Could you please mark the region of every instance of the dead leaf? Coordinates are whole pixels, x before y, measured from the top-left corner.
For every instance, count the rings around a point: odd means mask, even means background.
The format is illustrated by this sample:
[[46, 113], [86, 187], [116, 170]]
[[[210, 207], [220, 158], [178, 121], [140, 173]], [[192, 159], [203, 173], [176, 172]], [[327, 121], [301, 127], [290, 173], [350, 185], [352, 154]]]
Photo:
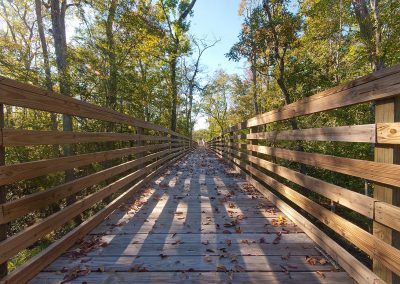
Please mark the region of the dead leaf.
[[205, 261], [208, 262], [212, 262], [212, 257], [208, 255], [207, 254], [204, 258]]
[[315, 272], [323, 278], [326, 278], [325, 274], [320, 271], [317, 271]]
[[327, 264], [328, 262], [325, 258], [321, 258], [319, 261], [320, 264], [323, 265]]
[[234, 271], [237, 272], [245, 272], [246, 271], [244, 267], [241, 266], [236, 264], [234, 267]]
[[317, 259], [313, 257], [307, 256], [306, 257], [306, 263], [310, 264], [311, 265], [316, 265], [317, 263]]
[[224, 265], [220, 264], [217, 266], [217, 271], [220, 272], [228, 272], [228, 270]]

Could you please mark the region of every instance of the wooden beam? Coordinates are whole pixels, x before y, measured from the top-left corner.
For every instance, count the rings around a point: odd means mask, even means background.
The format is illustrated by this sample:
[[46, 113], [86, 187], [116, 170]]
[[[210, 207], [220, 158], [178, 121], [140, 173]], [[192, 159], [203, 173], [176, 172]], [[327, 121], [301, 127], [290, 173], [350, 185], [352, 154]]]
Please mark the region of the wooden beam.
[[0, 185], [7, 184], [22, 180], [36, 177], [63, 170], [80, 167], [93, 163], [105, 161], [122, 157], [132, 154], [140, 153], [146, 151], [158, 149], [162, 149], [167, 147], [171, 144], [169, 143], [152, 145], [141, 147], [124, 148], [108, 151], [97, 152], [91, 153], [45, 160], [41, 160], [4, 166], [0, 166]]
[[[400, 122], [400, 92], [398, 88], [396, 98], [379, 101], [376, 102], [375, 111], [375, 123], [391, 123]], [[400, 164], [400, 145], [389, 145], [375, 144], [374, 161], [389, 166], [400, 166], [395, 164]], [[377, 184], [374, 185], [374, 196], [377, 200], [382, 201], [395, 206], [400, 206], [400, 184], [388, 183], [388, 186]], [[400, 232], [393, 230], [389, 227], [379, 222], [374, 222], [373, 227], [374, 236], [383, 241], [397, 248], [400, 248]], [[390, 284], [395, 283], [400, 283], [400, 273], [397, 275], [391, 271], [391, 268], [384, 263], [378, 258], [374, 258], [373, 267], [374, 272], [378, 275], [385, 281]], [[384, 127], [390, 132], [396, 132], [391, 134], [390, 138], [396, 137], [397, 129], [398, 128]], [[377, 215], [378, 219], [383, 216]]]
[[68, 249], [75, 244], [76, 241], [80, 239], [88, 233], [104, 220], [108, 216], [121, 205], [129, 199], [136, 192], [143, 186], [168, 166], [176, 161], [186, 154], [189, 150], [185, 150], [183, 153], [168, 161], [159, 168], [148, 175], [143, 179], [123, 193], [101, 210], [67, 234], [44, 250], [17, 268], [3, 279], [2, 279], [4, 283], [26, 283], [63, 253]]
[[188, 139], [188, 137], [172, 131], [168, 129], [115, 111], [101, 107], [66, 96], [61, 96], [57, 93], [48, 91], [37, 87], [0, 76], [0, 92], [3, 94], [0, 97], [0, 103], [46, 111], [50, 112], [66, 114], [76, 116], [95, 119], [112, 122], [125, 124], [137, 127], [141, 127], [157, 131], [169, 133], [181, 138]]
[[260, 180], [293, 202], [298, 206], [313, 216], [340, 235], [364, 251], [372, 257], [378, 259], [393, 271], [400, 274], [400, 250], [397, 249], [364, 230], [359, 227], [311, 200], [287, 186], [282, 184], [278, 181], [236, 158], [232, 157], [231, 160], [244, 169], [250, 174], [255, 176]]
[[[158, 136], [137, 134], [121, 133], [99, 132], [72, 132], [50, 131], [38, 131], [6, 128], [2, 130], [3, 134], [3, 140], [2, 145], [7, 147], [14, 146], [46, 145], [57, 144], [61, 145], [66, 144], [98, 142], [121, 141], [171, 141], [171, 138], [163, 136]], [[182, 139], [174, 139], [177, 141], [182, 141]]]
[[324, 181], [301, 173], [268, 161], [234, 150], [226, 149], [227, 152], [235, 155], [240, 158], [243, 158], [250, 162], [251, 165], [257, 165], [288, 180], [328, 198], [335, 202], [348, 208], [372, 219], [374, 216], [374, 205], [376, 201], [375, 199], [353, 191]]
[[43, 191], [24, 196], [23, 197], [6, 203], [1, 205], [0, 220], [0, 224], [7, 223], [34, 210], [42, 208], [78, 192], [90, 186], [94, 185], [107, 179], [127, 171], [161, 156], [172, 152], [176, 152], [178, 149], [168, 149], [148, 155], [143, 158], [138, 159], [124, 163], [118, 165], [68, 182]]
[[400, 123], [377, 123], [377, 143], [380, 144], [400, 144]]
[[354, 176], [381, 183], [400, 187], [400, 165], [380, 163], [371, 161], [354, 159], [314, 153], [310, 153], [291, 150], [280, 148], [242, 144], [234, 145], [239, 149], [243, 145], [250, 151], [256, 151], [260, 153], [284, 159], [309, 165], [348, 175]]
[[181, 152], [171, 154], [157, 161], [123, 177], [116, 181], [108, 185], [96, 192], [81, 199], [57, 212], [14, 235], [8, 238], [0, 243], [0, 263], [2, 263], [18, 253], [20, 251], [28, 247], [41, 238], [84, 211], [90, 208], [91, 206], [109, 196], [138, 178], [149, 172], [164, 162], [172, 159], [184, 151], [183, 149]]
[[246, 134], [246, 138], [252, 140], [267, 140], [271, 141], [286, 140], [320, 141], [332, 141], [351, 142], [376, 143], [376, 130], [375, 124], [368, 124], [366, 125], [360, 125], [348, 126], [334, 127], [316, 128], [304, 129], [290, 130], [266, 132]]

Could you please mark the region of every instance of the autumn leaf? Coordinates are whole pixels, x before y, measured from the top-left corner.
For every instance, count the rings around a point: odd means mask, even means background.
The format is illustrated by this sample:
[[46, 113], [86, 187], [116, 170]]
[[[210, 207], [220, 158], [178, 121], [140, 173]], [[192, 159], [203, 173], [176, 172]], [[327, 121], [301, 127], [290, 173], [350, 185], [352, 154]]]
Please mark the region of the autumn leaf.
[[237, 265], [235, 265], [233, 270], [235, 271], [233, 272], [245, 272], [246, 271], [244, 267], [241, 266], [236, 264]]
[[316, 265], [317, 263], [317, 259], [313, 257], [307, 256], [306, 257], [306, 263], [310, 264], [311, 265]]
[[228, 270], [224, 265], [220, 264], [217, 266], [217, 271], [220, 272], [228, 272]]
[[323, 265], [327, 264], [328, 262], [325, 258], [321, 258], [319, 261], [320, 264]]

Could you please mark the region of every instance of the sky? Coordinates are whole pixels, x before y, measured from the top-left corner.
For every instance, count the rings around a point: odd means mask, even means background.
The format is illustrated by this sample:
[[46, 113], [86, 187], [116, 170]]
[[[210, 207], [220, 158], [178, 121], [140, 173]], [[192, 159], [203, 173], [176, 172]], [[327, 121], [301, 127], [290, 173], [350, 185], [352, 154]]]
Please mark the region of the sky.
[[[215, 70], [222, 69], [231, 74], [236, 73], [240, 75], [244, 74], [244, 62], [237, 62], [229, 61], [225, 56], [229, 51], [233, 44], [237, 42], [241, 26], [242, 20], [238, 13], [239, 4], [240, 0], [197, 0], [193, 12], [193, 16], [191, 19], [190, 33], [199, 38], [206, 38], [210, 43], [217, 39], [221, 40], [215, 46], [207, 50], [200, 62], [204, 66], [203, 70], [208, 74], [212, 74]], [[200, 116], [196, 118], [195, 130], [208, 128], [205, 117]]]

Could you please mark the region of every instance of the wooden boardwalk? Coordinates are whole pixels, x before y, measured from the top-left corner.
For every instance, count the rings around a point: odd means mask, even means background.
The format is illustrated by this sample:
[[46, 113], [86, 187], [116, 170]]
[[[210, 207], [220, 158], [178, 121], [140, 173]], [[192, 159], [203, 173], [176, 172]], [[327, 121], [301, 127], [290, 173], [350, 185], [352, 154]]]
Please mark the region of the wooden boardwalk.
[[165, 174], [146, 187], [134, 200], [116, 211], [81, 242], [59, 258], [33, 279], [30, 283], [76, 283], [142, 283], [157, 282], [172, 283], [178, 282], [245, 283], [353, 283], [352, 279], [336, 265], [329, 262], [329, 257], [324, 256], [319, 248], [295, 225], [282, 214], [276, 207], [225, 165], [211, 152], [199, 148], [169, 168]]

